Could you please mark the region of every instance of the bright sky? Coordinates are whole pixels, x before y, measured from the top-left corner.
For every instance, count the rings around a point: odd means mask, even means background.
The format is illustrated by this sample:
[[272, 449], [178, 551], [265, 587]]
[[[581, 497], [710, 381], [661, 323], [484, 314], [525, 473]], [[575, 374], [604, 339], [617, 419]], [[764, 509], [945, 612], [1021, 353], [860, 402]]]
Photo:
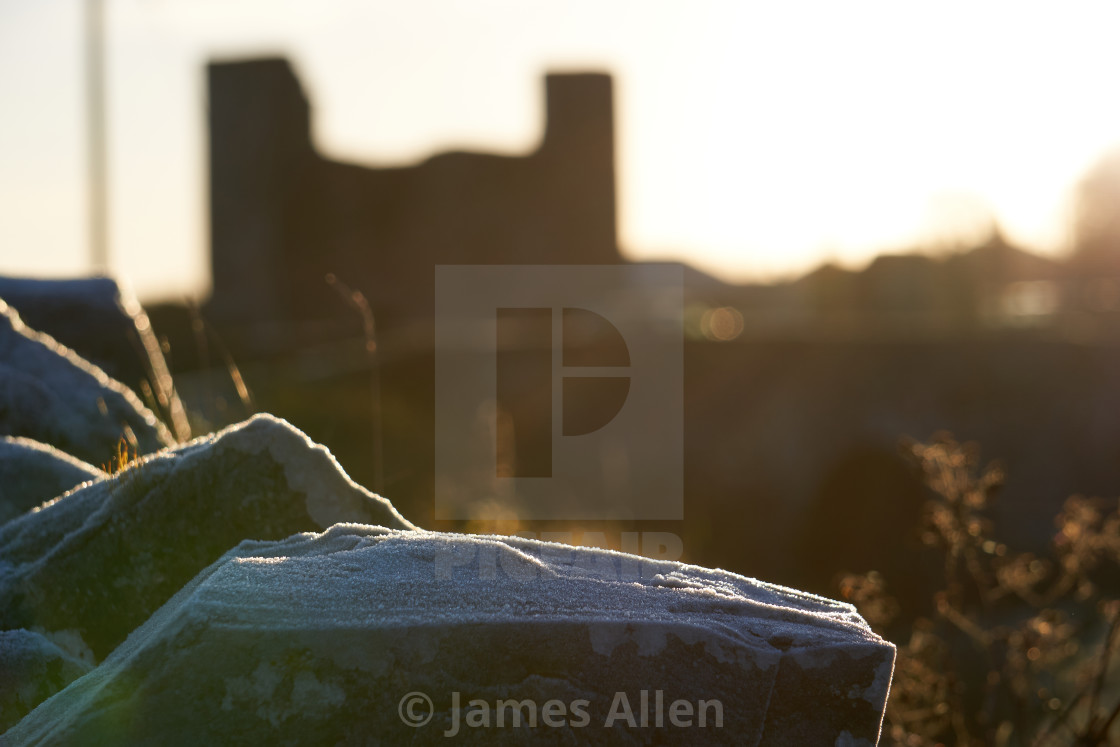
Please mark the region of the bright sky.
[[[679, 258], [734, 279], [788, 277], [829, 259], [857, 267], [877, 252], [968, 238], [982, 230], [993, 213], [1012, 238], [1040, 251], [1057, 252], [1065, 246], [1069, 189], [1106, 149], [1120, 144], [1120, 97], [1115, 95], [1120, 7], [1114, 3], [899, 2], [718, 2], [666, 0], [502, 0], [377, 2], [306, 0], [107, 0], [112, 265], [146, 300], [200, 294], [208, 281], [203, 65], [208, 58], [282, 53], [291, 56], [313, 101], [317, 144], [332, 157], [379, 164], [409, 163], [450, 147], [517, 153], [532, 150], [543, 128], [541, 75], [547, 70], [603, 69], [615, 74], [621, 245], [633, 258]], [[63, 276], [88, 271], [80, 0], [0, 0], [0, 273]]]

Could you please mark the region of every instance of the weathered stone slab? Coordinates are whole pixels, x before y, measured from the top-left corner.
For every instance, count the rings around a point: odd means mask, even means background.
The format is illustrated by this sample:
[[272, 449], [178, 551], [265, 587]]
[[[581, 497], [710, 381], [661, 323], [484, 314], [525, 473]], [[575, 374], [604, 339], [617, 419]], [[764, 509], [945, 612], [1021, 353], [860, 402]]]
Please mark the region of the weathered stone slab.
[[878, 736], [894, 661], [894, 647], [876, 636], [851, 606], [716, 570], [515, 538], [454, 535], [339, 524], [322, 534], [301, 534], [276, 543], [246, 542], [198, 575], [95, 670], [34, 711], [1, 740], [8, 744], [64, 744], [79, 737], [84, 744], [448, 744], [446, 733], [467, 744], [872, 745]]
[[105, 476], [104, 472], [48, 445], [30, 439], [13, 437], [0, 437], [0, 525], [46, 501], [59, 496], [83, 482], [94, 480]]
[[23, 629], [0, 631], [0, 735], [40, 703], [92, 669], [92, 663], [73, 656], [40, 634]]
[[316, 445], [282, 420], [262, 415], [208, 437], [153, 455], [106, 479], [89, 484], [40, 509], [0, 525], [0, 628], [31, 628], [77, 635], [100, 661], [136, 627], [200, 571], [245, 538], [278, 540], [300, 531], [324, 529], [340, 520], [412, 529], [388, 502], [352, 482], [325, 448]]
[[23, 436], [50, 444], [93, 465], [107, 465], [117, 453], [122, 436], [141, 453], [151, 453], [174, 443], [171, 433], [140, 401], [132, 391], [48, 336], [28, 328], [16, 312], [0, 299], [0, 435]]
[[18, 312], [24, 323], [33, 329], [50, 336], [138, 394], [168, 425], [177, 439], [187, 440], [190, 434], [185, 410], [174, 389], [165, 358], [145, 312], [133, 294], [108, 277], [93, 277], [66, 279], [40, 279], [0, 277], [0, 297]]

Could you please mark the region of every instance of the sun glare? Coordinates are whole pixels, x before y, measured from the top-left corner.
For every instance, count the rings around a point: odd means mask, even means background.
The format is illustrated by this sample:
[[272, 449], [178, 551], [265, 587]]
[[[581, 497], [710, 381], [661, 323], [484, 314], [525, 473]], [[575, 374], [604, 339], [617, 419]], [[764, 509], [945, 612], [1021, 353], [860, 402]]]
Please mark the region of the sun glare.
[[[1069, 189], [1106, 150], [1120, 141], [1120, 99], [1112, 96], [1113, 36], [1120, 13], [1107, 4], [1077, 3], [1055, 7], [950, 2], [919, 8], [884, 2], [763, 4], [759, 3], [558, 3], [531, 10], [494, 0], [465, 11], [428, 1], [399, 6], [338, 2], [325, 11], [309, 2], [109, 4], [111, 226], [113, 267], [145, 296], [198, 292], [208, 276], [203, 66], [212, 56], [283, 54], [292, 57], [313, 100], [317, 144], [332, 158], [382, 165], [412, 163], [448, 148], [524, 154], [538, 142], [543, 124], [541, 74], [550, 69], [607, 71], [615, 77], [619, 242], [630, 258], [678, 258], [733, 279], [788, 277], [828, 260], [856, 266], [883, 251], [938, 250], [971, 242], [998, 224], [1009, 238], [1033, 250], [1054, 253], [1068, 246]], [[6, 31], [41, 41], [7, 46], [3, 91], [14, 104], [0, 126], [0, 160], [6, 165], [0, 193], [13, 196], [0, 227], [9, 272], [82, 273], [83, 230], [61, 230], [83, 220], [82, 94], [71, 34], [48, 40], [48, 27], [78, 23], [52, 4], [38, 11], [4, 10]], [[53, 164], [30, 178], [28, 163]], [[14, 249], [36, 245], [30, 256]]]

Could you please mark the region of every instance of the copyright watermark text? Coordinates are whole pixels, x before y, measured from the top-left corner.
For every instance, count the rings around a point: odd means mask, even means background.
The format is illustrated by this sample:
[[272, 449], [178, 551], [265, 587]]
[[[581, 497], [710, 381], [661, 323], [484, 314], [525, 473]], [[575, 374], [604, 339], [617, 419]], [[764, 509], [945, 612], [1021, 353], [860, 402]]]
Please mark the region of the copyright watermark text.
[[[459, 691], [451, 692], [448, 706], [450, 722], [443, 732], [444, 737], [455, 737], [465, 729], [522, 728], [585, 728], [598, 726], [602, 728], [723, 728], [724, 706], [719, 699], [668, 699], [662, 690], [642, 690], [636, 693], [615, 692], [603, 718], [595, 718], [592, 713], [592, 702], [585, 699], [564, 700], [552, 699], [539, 703], [532, 699], [496, 699], [466, 698]], [[418, 728], [431, 722], [436, 709], [432, 699], [425, 693], [414, 691], [403, 696], [398, 706], [398, 714], [404, 724]]]

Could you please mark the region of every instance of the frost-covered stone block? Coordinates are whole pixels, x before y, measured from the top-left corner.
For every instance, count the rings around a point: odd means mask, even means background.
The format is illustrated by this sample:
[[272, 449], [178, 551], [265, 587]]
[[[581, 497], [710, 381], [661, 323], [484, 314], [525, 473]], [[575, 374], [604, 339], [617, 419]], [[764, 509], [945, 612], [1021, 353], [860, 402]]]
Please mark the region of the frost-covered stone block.
[[346, 521], [400, 528], [412, 528], [388, 502], [352, 482], [325, 448], [316, 445], [284, 421], [265, 415], [141, 460], [109, 478], [91, 483], [0, 527], [0, 628], [32, 628], [77, 634], [99, 660], [200, 571], [244, 539], [277, 540], [301, 531], [318, 530]]
[[123, 437], [141, 454], [151, 453], [174, 443], [171, 433], [140, 401], [135, 393], [48, 336], [26, 327], [16, 312], [0, 299], [0, 435], [28, 437], [54, 446], [91, 464], [108, 465], [113, 459]]
[[174, 389], [166, 361], [147, 315], [134, 295], [110, 277], [88, 277], [65, 279], [49, 279], [0, 277], [0, 298], [17, 311], [28, 326], [53, 338], [134, 391], [155, 408], [179, 440], [187, 440], [190, 436], [186, 413]]
[[30, 439], [0, 436], [0, 525], [46, 501], [59, 496], [81, 483], [105, 477], [104, 472], [53, 447]]
[[78, 737], [86, 744], [485, 744], [872, 745], [878, 737], [894, 660], [894, 647], [874, 634], [851, 606], [716, 570], [516, 538], [455, 535], [339, 524], [324, 533], [296, 535], [281, 542], [245, 542], [193, 579], [93, 672], [38, 708], [5, 736], [10, 744], [64, 744]]
[[91, 669], [93, 664], [73, 655], [38, 633], [22, 629], [0, 631], [0, 735], [40, 703]]

